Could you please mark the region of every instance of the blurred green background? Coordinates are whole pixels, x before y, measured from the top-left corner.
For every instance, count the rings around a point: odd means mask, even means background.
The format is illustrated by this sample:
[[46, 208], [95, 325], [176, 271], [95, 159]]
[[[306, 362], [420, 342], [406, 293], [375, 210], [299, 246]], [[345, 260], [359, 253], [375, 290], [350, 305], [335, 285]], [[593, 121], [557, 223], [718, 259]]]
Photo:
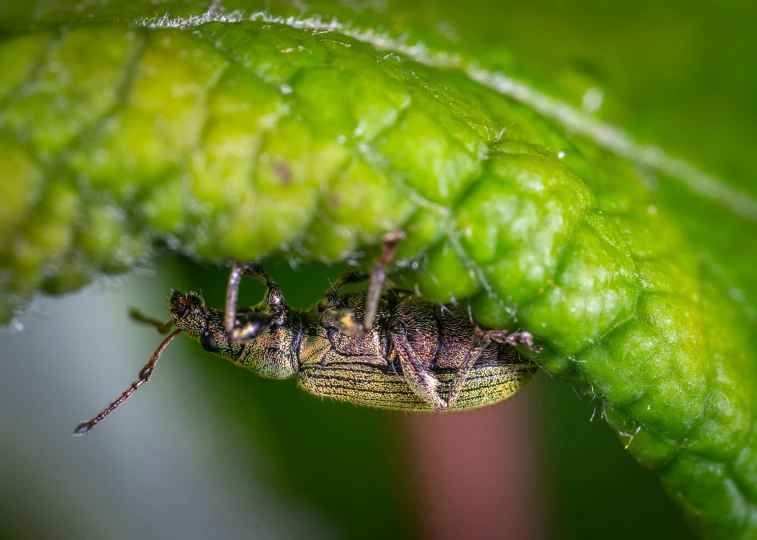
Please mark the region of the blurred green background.
[[[201, 290], [211, 305], [221, 306], [226, 272], [173, 258], [147, 273], [105, 280], [79, 294], [62, 299], [40, 299], [14, 327], [0, 332], [0, 538], [268, 538], [459, 537], [463, 535], [518, 538], [685, 538], [691, 534], [654, 476], [636, 464], [601, 420], [593, 402], [579, 398], [567, 384], [542, 374], [515, 401], [488, 410], [438, 418], [380, 412], [312, 399], [289, 382], [266, 381], [206, 354], [183, 337], [165, 354], [151, 384], [86, 439], [69, 436], [75, 424], [97, 412], [129, 384], [161, 339], [153, 330], [130, 323], [125, 309], [132, 304], [153, 315], [164, 313], [170, 288]], [[654, 144], [756, 194], [753, 126], [757, 117], [757, 39], [754, 35], [757, 5], [744, 1], [697, 2], [507, 1], [470, 0], [439, 5], [431, 1], [404, 7], [403, 24], [439, 15], [439, 34], [466, 42], [469, 51], [505, 66], [515, 62], [536, 81], [553, 84], [567, 101], [580, 105], [588, 89], [602, 89], [599, 117], [622, 126], [641, 142]], [[270, 267], [291, 305], [304, 308], [313, 303], [341, 269], [311, 266], [292, 269], [280, 263]], [[394, 10], [400, 3], [343, 1], [346, 10], [358, 5], [363, 22], [377, 9]], [[245, 283], [243, 301], [257, 302], [262, 288], [253, 282]], [[11, 15], [18, 4], [6, 0], [1, 8]]]
[[[687, 538], [690, 534], [674, 505], [667, 499], [655, 475], [639, 467], [623, 449], [592, 403], [576, 395], [570, 386], [543, 373], [513, 401], [489, 409], [440, 417], [384, 412], [318, 400], [299, 390], [292, 381], [267, 381], [202, 351], [198, 344], [182, 337], [163, 355], [153, 380], [85, 439], [69, 435], [76, 423], [94, 414], [127, 387], [162, 338], [153, 329], [131, 323], [125, 308], [134, 304], [156, 317], [164, 313], [170, 288], [201, 290], [210, 305], [222, 306], [227, 271], [176, 258], [159, 266], [156, 273], [106, 281], [70, 298], [39, 301], [20, 321], [25, 330], [0, 334], [4, 360], [0, 380], [0, 420], [4, 430], [0, 450], [0, 536], [4, 538], [403, 538], [425, 536], [527, 538], [633, 538]], [[305, 308], [320, 297], [313, 284], [327, 285], [340, 269], [310, 266], [293, 269], [277, 263], [269, 268], [292, 305]], [[433, 526], [472, 498], [500, 509], [464, 530], [440, 532]], [[242, 302], [257, 302], [264, 288], [251, 279], [243, 284]], [[438, 491], [423, 470], [455, 489], [460, 500]], [[463, 482], [450, 475], [449, 466], [465, 467], [471, 475]], [[456, 437], [482, 437], [486, 444], [470, 447]], [[508, 508], [521, 508], [522, 514], [502, 522]], [[508, 528], [497, 532], [486, 528], [499, 523]]]

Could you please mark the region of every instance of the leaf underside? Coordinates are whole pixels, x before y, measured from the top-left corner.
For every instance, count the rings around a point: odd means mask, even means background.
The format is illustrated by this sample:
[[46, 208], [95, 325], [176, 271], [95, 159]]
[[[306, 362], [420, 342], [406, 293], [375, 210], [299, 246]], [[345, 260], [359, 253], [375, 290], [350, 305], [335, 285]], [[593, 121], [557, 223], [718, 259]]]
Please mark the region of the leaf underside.
[[[732, 265], [722, 257], [727, 241], [713, 248], [695, 213], [703, 203], [676, 180], [608, 150], [601, 140], [570, 131], [500, 90], [482, 69], [475, 81], [464, 62], [408, 45], [385, 34], [317, 18], [284, 19], [270, 13], [208, 13], [198, 19], [151, 18], [43, 25], [22, 33], [6, 33], [0, 45], [0, 317], [7, 321], [39, 290], [54, 294], [77, 289], [100, 273], [124, 272], [166, 248], [208, 260], [282, 258], [298, 261], [371, 261], [383, 233], [400, 227], [408, 234], [399, 251], [393, 279], [437, 302], [470, 301], [475, 319], [490, 327], [527, 327], [548, 348], [533, 359], [551, 373], [567, 378], [603, 403], [605, 416], [638, 461], [660, 472], [668, 491], [706, 537], [737, 538], [757, 535], [757, 423], [755, 417], [751, 298], [733, 293], [747, 287], [737, 254]], [[678, 195], [695, 200], [685, 216], [672, 202]], [[725, 228], [744, 219], [720, 205]]]

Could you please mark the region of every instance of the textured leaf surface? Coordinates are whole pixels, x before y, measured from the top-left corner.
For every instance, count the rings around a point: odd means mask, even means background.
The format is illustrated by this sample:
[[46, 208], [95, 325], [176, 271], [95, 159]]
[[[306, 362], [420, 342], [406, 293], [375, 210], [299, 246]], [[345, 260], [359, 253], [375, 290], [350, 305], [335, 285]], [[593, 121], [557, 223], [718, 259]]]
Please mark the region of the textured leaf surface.
[[287, 18], [298, 11], [283, 5], [265, 13], [229, 2], [208, 12], [205, 3], [85, 5], [89, 20], [63, 1], [37, 5], [32, 27], [26, 6], [4, 14], [6, 34], [0, 45], [0, 178], [0, 315], [8, 319], [39, 288], [53, 293], [76, 289], [99, 272], [121, 272], [148, 258], [156, 247], [165, 246], [206, 259], [283, 257], [295, 260], [368, 261], [381, 234], [400, 226], [409, 234], [399, 253], [398, 280], [439, 302], [470, 299], [475, 317], [487, 326], [527, 327], [548, 347], [536, 360], [548, 371], [573, 380], [605, 404], [605, 414], [631, 452], [646, 466], [659, 470], [668, 489], [705, 536], [731, 538], [757, 535], [757, 435], [753, 330], [757, 289], [751, 266], [757, 234], [754, 200], [674, 159], [646, 155], [643, 148], [559, 101], [569, 96], [546, 94], [457, 51], [416, 46], [385, 29], [333, 22], [328, 16], [348, 17], [352, 11], [331, 6], [316, 15]]

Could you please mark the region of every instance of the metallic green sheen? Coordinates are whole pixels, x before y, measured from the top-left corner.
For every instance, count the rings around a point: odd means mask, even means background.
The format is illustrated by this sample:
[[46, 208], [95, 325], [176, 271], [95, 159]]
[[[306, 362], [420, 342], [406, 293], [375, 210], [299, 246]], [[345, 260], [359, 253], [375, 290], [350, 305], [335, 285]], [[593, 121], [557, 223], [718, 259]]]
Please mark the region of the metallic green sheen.
[[[201, 297], [195, 293], [172, 293], [169, 312], [174, 325], [189, 337], [203, 343], [203, 336], [212, 336], [212, 346], [206, 350], [264, 377], [274, 379], [296, 378], [299, 386], [316, 396], [382, 409], [422, 412], [439, 412], [414, 391], [402, 371], [401, 350], [396, 344], [397, 333], [404, 335], [415, 358], [429, 374], [441, 383], [437, 391], [445, 399], [450, 393], [455, 373], [465, 362], [476, 328], [467, 311], [459, 306], [441, 306], [424, 300], [407, 291], [390, 290], [380, 300], [373, 324], [365, 335], [347, 335], [336, 322], [346, 306], [359, 320], [365, 315], [367, 292], [349, 293], [336, 298], [326, 298], [307, 311], [285, 307], [276, 315], [277, 320], [253, 339], [244, 343], [232, 343], [224, 329], [224, 311], [206, 307]], [[491, 342], [483, 348], [481, 355], [466, 377], [460, 393], [445, 411], [470, 409], [497, 403], [512, 396], [534, 376], [537, 366], [523, 358], [514, 346]], [[271, 305], [265, 300], [255, 306], [238, 310], [237, 317], [241, 320], [267, 320], [271, 315]]]

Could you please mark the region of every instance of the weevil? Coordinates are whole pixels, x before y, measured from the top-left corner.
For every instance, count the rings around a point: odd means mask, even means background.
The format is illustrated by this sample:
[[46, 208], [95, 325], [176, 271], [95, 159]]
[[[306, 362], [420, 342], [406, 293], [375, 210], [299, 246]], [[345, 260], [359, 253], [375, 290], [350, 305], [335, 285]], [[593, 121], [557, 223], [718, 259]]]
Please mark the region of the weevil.
[[[161, 344], [141, 371], [137, 380], [101, 413], [76, 427], [74, 434], [86, 434], [151, 378], [159, 358], [170, 342], [181, 332], [200, 342], [204, 349], [267, 378], [278, 379], [296, 378], [299, 385], [314, 395], [377, 408], [411, 411], [434, 412], [468, 409], [495, 403], [511, 397], [536, 372], [536, 366], [521, 355], [516, 346], [521, 345], [538, 352], [542, 347], [534, 345], [532, 334], [526, 331], [487, 330], [476, 325], [462, 307], [431, 303], [406, 290], [390, 288], [384, 292], [386, 269], [403, 234], [396, 231], [385, 236], [383, 251], [374, 264], [370, 276], [350, 271], [330, 286], [323, 299], [306, 312], [287, 306], [280, 289], [259, 264], [233, 263], [228, 284], [225, 310], [208, 308], [199, 294], [174, 291], [170, 298], [170, 321], [162, 323], [133, 311], [132, 317], [165, 333], [177, 327]], [[242, 275], [250, 275], [262, 281], [268, 287], [263, 301], [250, 308], [236, 308]], [[342, 286], [366, 280], [370, 282], [367, 290], [339, 294]]]

